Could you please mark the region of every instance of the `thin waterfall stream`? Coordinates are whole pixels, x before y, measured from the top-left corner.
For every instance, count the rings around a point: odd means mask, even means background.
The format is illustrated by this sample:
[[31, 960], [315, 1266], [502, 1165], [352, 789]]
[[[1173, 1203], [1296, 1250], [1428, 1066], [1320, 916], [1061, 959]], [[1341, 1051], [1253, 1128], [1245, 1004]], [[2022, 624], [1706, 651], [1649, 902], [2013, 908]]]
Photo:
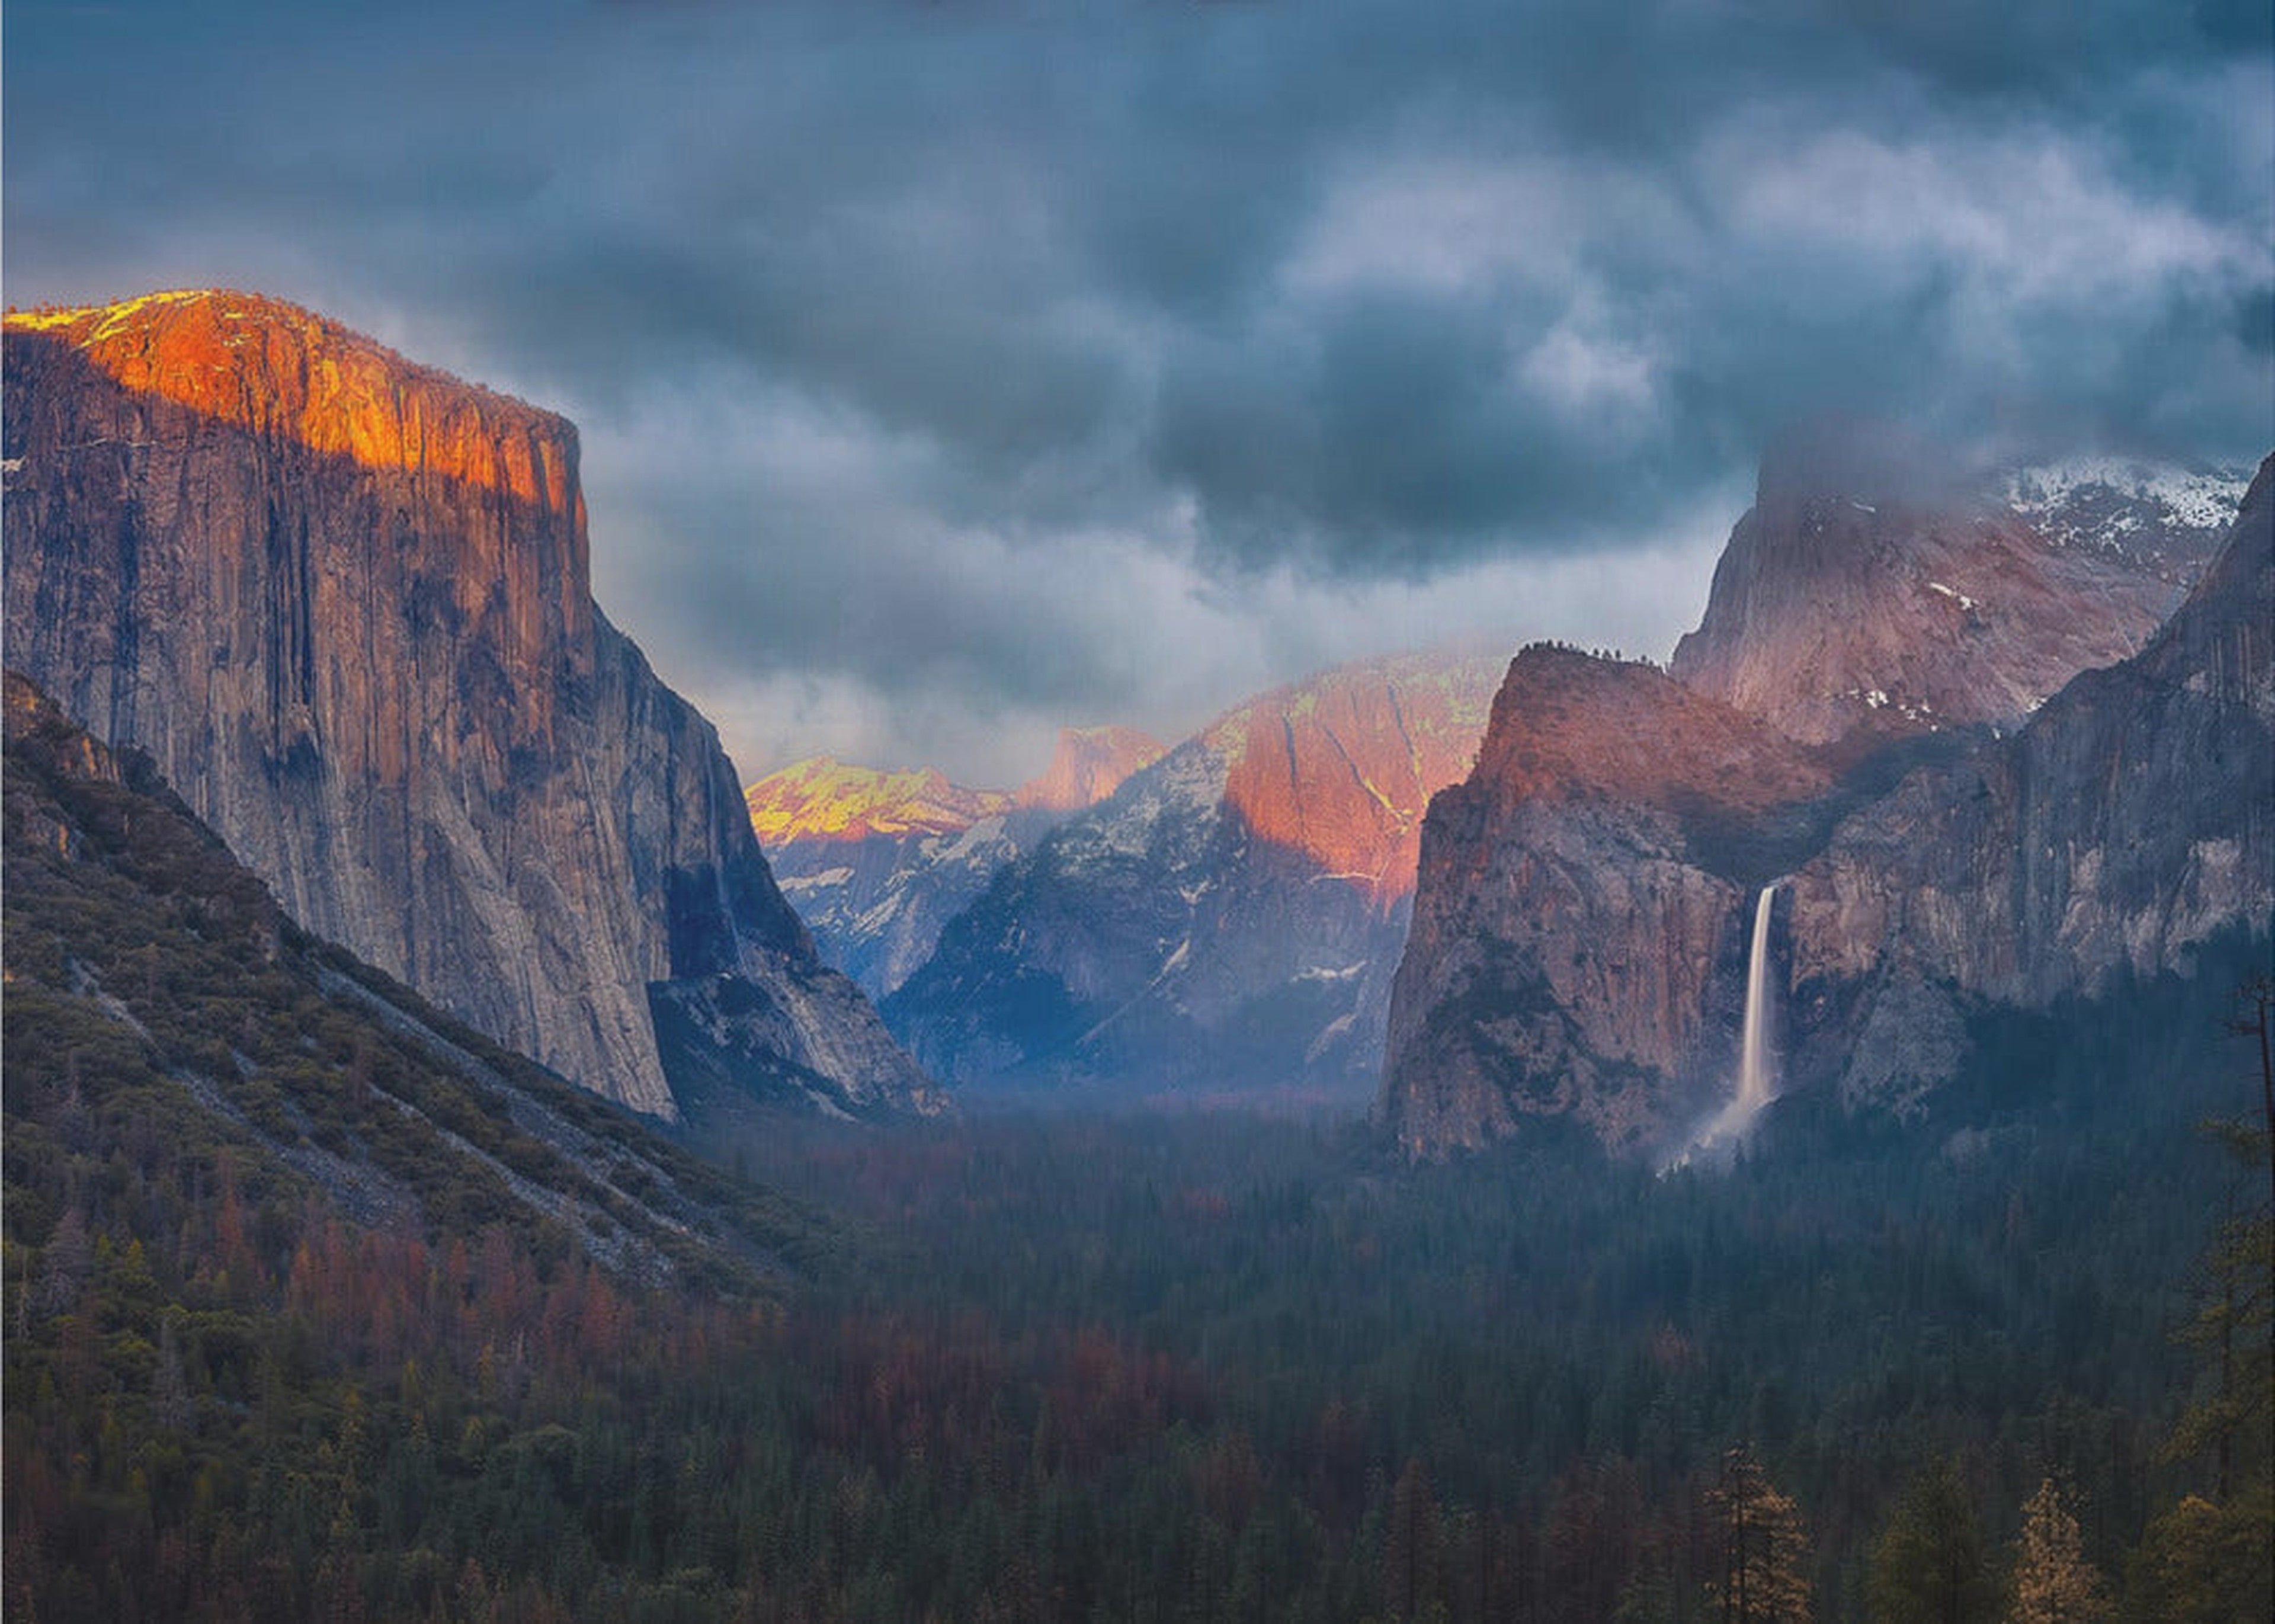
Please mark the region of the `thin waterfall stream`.
[[1688, 1164], [1697, 1156], [1726, 1157], [1744, 1137], [1761, 1111], [1774, 1097], [1774, 1054], [1771, 1039], [1772, 1002], [1770, 981], [1769, 943], [1777, 882], [1762, 887], [1756, 899], [1749, 947], [1737, 1080], [1733, 1098], [1695, 1135], [1689, 1147], [1667, 1163], [1669, 1168]]
[[1737, 1092], [1734, 1104], [1746, 1122], [1770, 1102], [1772, 1087], [1767, 982], [1768, 940], [1776, 887], [1774, 883], [1763, 887], [1757, 898], [1749, 956]]

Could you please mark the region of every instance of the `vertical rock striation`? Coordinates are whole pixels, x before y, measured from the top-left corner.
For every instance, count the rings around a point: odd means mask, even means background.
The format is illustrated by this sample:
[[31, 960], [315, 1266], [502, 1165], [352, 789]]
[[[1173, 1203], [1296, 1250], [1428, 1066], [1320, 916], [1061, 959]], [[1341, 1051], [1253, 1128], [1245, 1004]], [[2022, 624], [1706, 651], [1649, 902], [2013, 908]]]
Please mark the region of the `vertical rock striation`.
[[170, 782], [310, 931], [337, 940], [495, 1037], [637, 1110], [675, 1116], [678, 1067], [809, 1092], [843, 1106], [911, 1104], [927, 1086], [852, 986], [825, 971], [767, 871], [715, 734], [592, 604], [575, 431], [564, 419], [417, 366], [306, 310], [237, 292], [161, 294], [105, 307], [10, 314], [5, 326], [5, 630], [9, 658], [102, 739], [146, 749]]
[[2264, 940], [2275, 929], [2275, 457], [2261, 466], [2219, 553], [2179, 610], [2135, 657], [2074, 678], [2011, 736], [1982, 741], [1960, 759], [1923, 769], [1839, 826], [1822, 852], [1795, 874], [1790, 913], [1798, 1058], [1804, 1076], [1838, 1086], [1847, 1103], [1911, 1110], [1957, 1061], [1964, 1014], [1983, 1003], [2040, 1008], [2067, 994], [2097, 995], [2118, 978], [2188, 971], [2196, 948], [2237, 925]]

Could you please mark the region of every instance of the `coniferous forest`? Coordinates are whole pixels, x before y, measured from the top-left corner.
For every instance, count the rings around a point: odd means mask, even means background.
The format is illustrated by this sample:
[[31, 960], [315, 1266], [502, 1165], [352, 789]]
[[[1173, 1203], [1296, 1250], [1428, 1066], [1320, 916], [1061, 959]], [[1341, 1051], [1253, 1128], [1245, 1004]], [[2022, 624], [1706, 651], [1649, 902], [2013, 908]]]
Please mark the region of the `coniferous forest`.
[[[1534, 1619], [2255, 1617], [2269, 1590], [2268, 1166], [2256, 1037], [2231, 1029], [2256, 946], [2233, 941], [2195, 977], [1979, 1032], [1976, 1065], [1929, 1125], [1785, 1110], [1734, 1169], [1658, 1175], [1561, 1140], [1439, 1166], [1408, 1166], [1358, 1121], [990, 1112], [890, 1129], [774, 1123], [705, 1165], [359, 972], [389, 999], [336, 996], [353, 962], [305, 939], [130, 759], [115, 782], [57, 767], [83, 742], [56, 723], [10, 748], [6, 1112], [6, 1611], [11, 1618]], [[436, 1057], [485, 1055], [480, 1088]], [[574, 1117], [576, 1155], [536, 1128]]]

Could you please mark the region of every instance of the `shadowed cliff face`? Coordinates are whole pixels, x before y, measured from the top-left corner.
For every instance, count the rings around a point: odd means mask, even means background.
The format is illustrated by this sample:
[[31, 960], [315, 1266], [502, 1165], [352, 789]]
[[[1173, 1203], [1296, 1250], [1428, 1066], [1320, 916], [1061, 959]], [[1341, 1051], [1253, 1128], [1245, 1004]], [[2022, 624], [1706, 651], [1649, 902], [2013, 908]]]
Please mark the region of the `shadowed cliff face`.
[[678, 1110], [651, 1005], [721, 976], [799, 979], [797, 998], [768, 1000], [784, 1076], [849, 1102], [905, 1100], [922, 1083], [849, 985], [828, 988], [802, 929], [767, 876], [716, 736], [592, 606], [574, 432], [564, 420], [419, 367], [304, 311], [240, 294], [168, 294], [97, 310], [10, 315], [5, 329], [6, 635], [10, 657], [101, 738], [147, 750], [167, 779], [309, 929], [341, 942], [500, 1039], [633, 1107], [669, 1117]]
[[2040, 1008], [2067, 994], [2096, 995], [2115, 978], [2188, 971], [2198, 947], [2239, 925], [2264, 940], [2275, 925], [2275, 457], [2262, 465], [2221, 551], [2178, 612], [2135, 659], [2076, 676], [2011, 737], [1983, 742], [1955, 760], [1922, 769], [1844, 823], [1794, 880], [1790, 918], [1795, 1083], [1836, 1086], [1847, 1105], [1915, 1111], [1964, 1053], [1964, 1016], [1985, 1004]]
[[1510, 663], [1473, 774], [1432, 801], [1423, 837], [1414, 920], [1391, 998], [1380, 1113], [1410, 1153], [1436, 1153], [1508, 1136], [1529, 1115], [1571, 1115], [1617, 1149], [1650, 1145], [1728, 1059], [1724, 1006], [1755, 888], [1821, 820], [1835, 779], [1818, 754], [1729, 706], [1689, 691], [1652, 667], [1536, 646]]

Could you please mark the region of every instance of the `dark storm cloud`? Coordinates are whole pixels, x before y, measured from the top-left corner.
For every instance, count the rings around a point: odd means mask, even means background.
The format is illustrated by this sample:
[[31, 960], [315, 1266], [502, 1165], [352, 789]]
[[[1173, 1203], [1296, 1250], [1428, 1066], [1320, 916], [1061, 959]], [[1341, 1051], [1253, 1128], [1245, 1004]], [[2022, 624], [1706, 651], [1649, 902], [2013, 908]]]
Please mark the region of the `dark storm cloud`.
[[[604, 582], [654, 618], [632, 628], [719, 670], [832, 674], [884, 697], [953, 687], [981, 711], [1086, 705], [1164, 665], [1182, 605], [1265, 601], [1286, 580], [1356, 593], [1687, 532], [1780, 423], [1825, 409], [1870, 410], [1957, 436], [2252, 457], [2270, 441], [2275, 97], [2264, 3], [1691, 0], [1595, 7], [1440, 3], [793, 4], [391, 8], [347, 19], [307, 7], [147, 5], [93, 13], [17, 2], [6, 12], [6, 276], [17, 301], [228, 280], [305, 298], [427, 356], [571, 410], [586, 427], [590, 475], [650, 555], [602, 563]], [[1102, 628], [1076, 603], [1084, 590], [1153, 607], [1151, 633]], [[1274, 612], [1340, 625], [1342, 610], [1296, 593]], [[964, 577], [986, 558], [1025, 563], [1009, 585]]]

